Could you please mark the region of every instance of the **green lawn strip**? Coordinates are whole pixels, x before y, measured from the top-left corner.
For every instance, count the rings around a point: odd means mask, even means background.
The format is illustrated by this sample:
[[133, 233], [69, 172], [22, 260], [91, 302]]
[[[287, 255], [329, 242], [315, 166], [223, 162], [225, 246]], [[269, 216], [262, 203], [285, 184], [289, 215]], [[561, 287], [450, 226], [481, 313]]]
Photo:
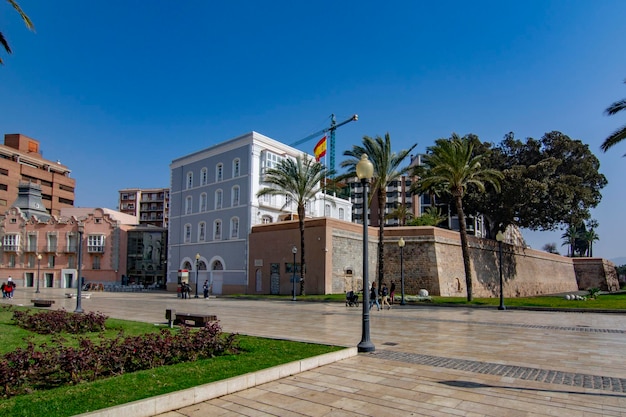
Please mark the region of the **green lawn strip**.
[[342, 349], [341, 347], [260, 338], [238, 335], [242, 352], [238, 355], [232, 355], [163, 367], [132, 373], [97, 381], [43, 391], [38, 391], [0, 401], [0, 416], [15, 417], [19, 416], [28, 417], [38, 416], [55, 417], [70, 416], [188, 388], [268, 368], [274, 366]]

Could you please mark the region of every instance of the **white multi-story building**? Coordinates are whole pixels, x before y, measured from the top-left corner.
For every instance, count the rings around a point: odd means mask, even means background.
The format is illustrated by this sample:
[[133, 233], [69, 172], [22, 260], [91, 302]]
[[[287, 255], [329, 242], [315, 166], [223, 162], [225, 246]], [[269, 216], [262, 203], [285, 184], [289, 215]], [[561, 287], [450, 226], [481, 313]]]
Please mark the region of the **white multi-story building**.
[[[296, 206], [288, 201], [285, 196], [271, 196], [257, 197], [257, 193], [268, 185], [262, 181], [264, 170], [275, 167], [284, 158], [294, 158], [304, 153], [256, 132], [252, 132], [173, 160], [170, 165], [171, 175], [169, 225], [169, 243], [167, 284], [170, 289], [176, 286], [180, 280], [189, 282], [195, 291], [196, 282], [200, 290], [205, 280], [212, 284], [212, 291], [217, 294], [228, 292], [228, 286], [239, 288], [247, 284], [248, 246], [248, 235], [253, 225], [296, 219]], [[349, 201], [320, 193], [315, 200], [309, 202], [306, 207], [306, 217], [331, 217], [348, 221], [352, 218], [352, 206]]]

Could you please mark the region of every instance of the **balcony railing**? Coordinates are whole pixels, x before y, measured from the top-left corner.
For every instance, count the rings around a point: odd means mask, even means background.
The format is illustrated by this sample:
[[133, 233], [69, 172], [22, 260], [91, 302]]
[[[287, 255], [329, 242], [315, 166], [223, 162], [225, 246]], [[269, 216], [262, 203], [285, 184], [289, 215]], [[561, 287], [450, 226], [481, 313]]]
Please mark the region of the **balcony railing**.
[[104, 251], [105, 247], [102, 245], [88, 245], [88, 253], [104, 253]]

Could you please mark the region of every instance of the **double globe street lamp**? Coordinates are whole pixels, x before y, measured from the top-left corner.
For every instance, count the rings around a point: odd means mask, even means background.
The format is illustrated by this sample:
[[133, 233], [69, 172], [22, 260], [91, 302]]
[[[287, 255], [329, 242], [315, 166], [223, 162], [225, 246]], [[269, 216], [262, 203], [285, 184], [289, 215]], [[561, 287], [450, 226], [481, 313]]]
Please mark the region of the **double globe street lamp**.
[[356, 176], [360, 179], [363, 190], [363, 282], [363, 297], [362, 328], [362, 338], [360, 342], [357, 346], [358, 352], [372, 352], [376, 349], [370, 338], [369, 296], [368, 269], [368, 193], [367, 186], [374, 173], [374, 169], [373, 164], [369, 160], [367, 154], [363, 154], [360, 160], [356, 165]]

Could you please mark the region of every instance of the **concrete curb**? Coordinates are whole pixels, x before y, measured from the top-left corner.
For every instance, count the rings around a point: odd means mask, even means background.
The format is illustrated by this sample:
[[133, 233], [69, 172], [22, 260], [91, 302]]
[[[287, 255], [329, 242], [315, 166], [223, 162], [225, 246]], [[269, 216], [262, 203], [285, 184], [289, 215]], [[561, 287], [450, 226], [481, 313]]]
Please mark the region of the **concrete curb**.
[[151, 417], [239, 391], [279, 379], [290, 376], [358, 355], [357, 347], [353, 347], [297, 361], [207, 384], [120, 405], [78, 415], [82, 417]]

